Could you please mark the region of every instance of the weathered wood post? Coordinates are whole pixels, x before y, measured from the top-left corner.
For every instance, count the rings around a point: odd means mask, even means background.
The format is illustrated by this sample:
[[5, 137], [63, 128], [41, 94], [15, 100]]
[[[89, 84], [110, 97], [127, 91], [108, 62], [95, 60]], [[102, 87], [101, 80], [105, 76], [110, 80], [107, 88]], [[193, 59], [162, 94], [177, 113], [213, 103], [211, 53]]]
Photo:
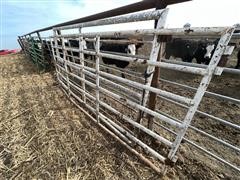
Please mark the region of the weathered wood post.
[[[152, 42], [153, 46], [150, 56], [150, 60], [148, 60], [154, 62], [158, 61], [159, 53], [162, 46], [158, 35], [154, 35], [153, 44]], [[157, 76], [159, 69], [159, 67], [148, 65], [147, 69], [145, 73], [145, 78], [146, 80], [145, 85], [150, 86], [152, 85], [152, 80]], [[162, 14], [155, 24], [155, 28], [158, 29], [164, 28], [165, 22], [166, 22], [166, 18], [168, 13], [168, 9], [166, 9]], [[149, 94], [149, 92], [148, 90], [144, 90], [143, 92], [142, 99], [142, 106], [146, 106]], [[137, 118], [137, 122], [140, 124], [144, 113], [140, 110]], [[157, 86], [157, 82], [155, 82], [155, 86]], [[157, 6], [161, 8], [163, 6]], [[153, 107], [156, 107], [152, 105], [150, 105]], [[152, 100], [153, 102], [153, 99]]]
[[[160, 72], [160, 68], [156, 66], [155, 71], [153, 75], [153, 78], [151, 83], [151, 87], [153, 87], [158, 88]], [[152, 92], [150, 92], [149, 97], [148, 108], [152, 110], [155, 110], [156, 104], [157, 94]], [[165, 51], [165, 43], [163, 42], [161, 42], [160, 48], [157, 61], [160, 62], [164, 55]], [[153, 128], [154, 121], [152, 116], [148, 114], [147, 116], [148, 122], [148, 128], [152, 130]]]
[[[158, 41], [161, 43], [160, 46], [159, 52], [157, 60], [159, 63], [164, 56], [165, 54], [166, 41], [168, 40], [167, 36], [159, 36], [158, 39]], [[158, 88], [159, 84], [160, 68], [161, 67], [155, 67], [155, 72], [154, 70], [153, 78], [151, 84], [152, 87]], [[152, 110], [155, 110], [156, 104], [157, 94], [152, 92], [150, 92], [149, 97], [148, 108]], [[153, 129], [154, 121], [152, 116], [148, 114], [147, 116], [148, 122], [148, 128], [152, 130]], [[161, 9], [163, 9], [167, 7], [167, 5], [165, 1], [160, 2], [160, 0], [156, 6], [156, 10]], [[156, 30], [158, 21], [156, 19], [155, 22], [154, 27]], [[162, 25], [163, 26], [165, 25], [165, 21]]]

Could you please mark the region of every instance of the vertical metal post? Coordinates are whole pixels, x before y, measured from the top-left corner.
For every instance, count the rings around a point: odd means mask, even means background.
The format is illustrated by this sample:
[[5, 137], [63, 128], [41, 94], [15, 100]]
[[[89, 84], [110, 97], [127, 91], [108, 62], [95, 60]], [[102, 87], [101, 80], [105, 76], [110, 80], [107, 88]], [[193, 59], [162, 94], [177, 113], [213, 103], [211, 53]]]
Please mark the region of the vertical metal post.
[[[42, 66], [43, 64], [44, 68], [46, 68], [45, 65], [45, 61], [46, 63], [44, 55], [43, 42], [43, 41], [41, 37], [39, 32], [37, 32], [37, 34], [38, 38], [41, 43], [41, 54]], [[38, 53], [39, 53], [39, 52], [38, 51]]]
[[[51, 46], [50, 47], [48, 42], [46, 38], [47, 51], [48, 49], [49, 52], [52, 59], [53, 57], [53, 51], [51, 54], [52, 48], [51, 50], [52, 44], [52, 42], [50, 38], [49, 38]], [[50, 62], [49, 64], [51, 64]], [[51, 61], [51, 60], [50, 59], [50, 61]]]
[[30, 33], [29, 35], [31, 48], [30, 49], [30, 56], [33, 62], [37, 64], [37, 68], [39, 71], [39, 66], [37, 60], [37, 56], [36, 51], [34, 45], [34, 39], [31, 35]]
[[24, 46], [21, 40], [21, 38], [22, 37], [18, 36], [18, 42], [24, 52], [26, 52], [24, 50]]
[[85, 75], [83, 71], [84, 69], [85, 64], [84, 61], [84, 52], [83, 54], [84, 47], [84, 43], [85, 45], [83, 37], [81, 34], [81, 28], [79, 28], [79, 34], [80, 32], [79, 41], [79, 51], [80, 51], [79, 55], [80, 61], [80, 65], [82, 65], [82, 69], [80, 71], [80, 75], [82, 79], [83, 77], [83, 80], [81, 84], [82, 86], [82, 88], [84, 92], [82, 98], [83, 96], [83, 102], [86, 103], [86, 98], [85, 91], [86, 93], [85, 84]]
[[95, 66], [96, 70], [96, 119], [99, 124], [99, 95], [100, 97], [99, 92], [99, 88], [100, 90], [99, 85], [99, 60], [100, 44], [100, 37], [98, 36], [96, 36], [96, 44], [95, 48], [96, 54], [96, 68]]
[[[60, 58], [60, 53], [58, 48], [56, 48], [58, 45], [57, 41], [57, 37], [58, 33], [62, 33], [60, 32], [56, 32], [58, 31], [53, 30], [54, 38], [54, 46], [52, 41], [51, 40], [52, 51], [55, 62], [55, 68], [57, 72], [57, 76], [58, 80], [60, 78], [59, 75], [60, 71], [57, 65], [58, 63], [58, 58]], [[55, 45], [55, 49], [54, 47]]]
[[[55, 51], [53, 45], [54, 47], [53, 43], [54, 39], [50, 38], [51, 49], [52, 53], [53, 60], [56, 71], [58, 72], [58, 70], [56, 65], [57, 61], [56, 63], [57, 60], [55, 55]], [[50, 52], [50, 47], [49, 50]]]
[[[152, 44], [152, 48], [150, 56], [150, 60], [148, 61], [156, 62], [158, 57], [160, 47], [160, 43], [158, 37], [158, 35], [154, 35], [154, 38]], [[150, 86], [151, 86], [152, 78], [153, 80], [153, 75], [155, 70], [155, 66], [153, 66], [149, 65], [145, 73], [145, 85]], [[166, 21], [166, 18], [168, 13], [168, 9], [165, 9], [159, 19], [157, 25], [157, 29], [165, 28], [164, 27]], [[142, 106], [146, 106], [147, 100], [148, 100], [149, 92], [148, 90], [144, 90], [143, 92], [142, 99]], [[140, 110], [138, 115], [137, 122], [140, 123], [143, 116], [143, 112]]]
[[[72, 60], [75, 64], [75, 59], [72, 51], [71, 49], [70, 54], [72, 57], [68, 57], [70, 56], [66, 57], [69, 62], [71, 58]], [[72, 48], [71, 43], [70, 44], [69, 39], [67, 39], [67, 42], [66, 42], [70, 48]], [[68, 53], [68, 55], [69, 55], [69, 54]]]
[[22, 50], [23, 50], [23, 47], [19, 39], [17, 39], [18, 42]]
[[37, 32], [37, 35], [41, 43], [42, 43], [42, 39], [39, 32]]
[[222, 54], [223, 54], [228, 43], [229, 42], [234, 31], [234, 27], [227, 30], [229, 31], [224, 32], [224, 33], [221, 37], [209, 65], [206, 70], [206, 73], [202, 79], [193, 100], [193, 105], [189, 108], [187, 113], [182, 124], [182, 128], [180, 128], [177, 136], [175, 141], [174, 141], [171, 149], [168, 155], [168, 158], [173, 161], [176, 161], [175, 155], [186, 132], [197, 109], [212, 78], [214, 72], [221, 58]]
[[27, 36], [26, 35], [24, 36], [25, 40], [25, 50], [28, 55], [28, 57], [30, 57], [31, 59], [30, 54], [29, 45], [29, 41], [27, 40]]
[[67, 58], [67, 53], [65, 45], [64, 39], [62, 36], [61, 40], [62, 42], [63, 56], [64, 66], [66, 73], [67, 84], [68, 92], [69, 97], [70, 95], [70, 88], [69, 79], [68, 72], [69, 74], [67, 63], [67, 61], [69, 61]]

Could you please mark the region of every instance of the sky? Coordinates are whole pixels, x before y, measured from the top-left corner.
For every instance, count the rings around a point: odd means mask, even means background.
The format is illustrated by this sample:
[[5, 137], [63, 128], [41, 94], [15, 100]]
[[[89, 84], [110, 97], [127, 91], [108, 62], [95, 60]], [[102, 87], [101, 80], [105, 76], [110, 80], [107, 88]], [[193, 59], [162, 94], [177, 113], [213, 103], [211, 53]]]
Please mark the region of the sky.
[[[12, 49], [19, 48], [17, 41], [17, 36], [25, 34], [41, 28], [49, 26], [67, 21], [86, 16], [129, 4], [140, 1], [138, 0], [0, 0], [0, 49]], [[189, 2], [168, 6], [169, 10], [169, 13], [167, 18], [166, 27], [170, 28], [173, 27], [181, 27], [186, 23], [190, 23], [192, 27], [209, 26], [209, 27], [218, 26], [231, 26], [237, 23], [240, 23], [240, 0], [194, 0]], [[148, 29], [153, 27], [152, 22], [144, 22], [146, 23], [118, 25], [111, 27], [111, 30], [132, 29], [138, 28], [139, 29]], [[44, 36], [52, 34], [52, 30], [45, 33], [40, 34]], [[100, 29], [93, 28], [91, 29], [87, 29], [84, 31], [95, 31]], [[109, 30], [108, 26], [105, 30]]]

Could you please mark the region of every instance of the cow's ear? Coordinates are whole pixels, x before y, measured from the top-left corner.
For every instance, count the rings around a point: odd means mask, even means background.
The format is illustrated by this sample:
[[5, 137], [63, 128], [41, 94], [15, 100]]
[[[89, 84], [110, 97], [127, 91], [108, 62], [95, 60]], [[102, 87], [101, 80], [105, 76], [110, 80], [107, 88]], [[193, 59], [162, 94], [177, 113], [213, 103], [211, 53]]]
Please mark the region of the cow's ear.
[[145, 44], [143, 43], [139, 43], [136, 45], [136, 49], [140, 48]]

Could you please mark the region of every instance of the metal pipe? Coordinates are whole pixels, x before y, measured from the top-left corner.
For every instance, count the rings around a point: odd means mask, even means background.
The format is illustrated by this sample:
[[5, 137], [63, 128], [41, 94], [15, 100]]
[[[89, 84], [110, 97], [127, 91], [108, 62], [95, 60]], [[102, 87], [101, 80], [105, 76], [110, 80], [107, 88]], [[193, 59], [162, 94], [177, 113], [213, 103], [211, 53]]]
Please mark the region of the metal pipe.
[[[192, 67], [183, 65], [172, 64], [164, 62], [154, 62], [144, 59], [141, 58], [128, 56], [124, 54], [119, 55], [115, 53], [103, 53], [101, 50], [99, 54], [102, 57], [125, 61], [133, 63], [145, 64], [147, 65], [154, 66], [177, 71], [189, 73], [201, 75], [205, 75], [206, 73], [206, 69], [196, 67]], [[82, 52], [89, 55], [95, 56], [96, 54], [94, 51], [84, 50]], [[65, 48], [69, 51], [79, 52], [79, 50], [75, 48]], [[219, 74], [218, 71], [214, 71], [214, 74]], [[62, 49], [59, 46], [55, 48]]]
[[161, 10], [157, 10], [145, 12], [143, 12], [127, 15], [120, 16], [104, 19], [100, 19], [98, 20], [81, 23], [66, 26], [56, 27], [52, 29], [54, 30], [64, 30], [78, 28], [88, 27], [105, 25], [116, 24], [127, 23], [132, 22], [145, 21], [150, 20], [159, 19], [161, 15], [165, 10], [165, 9]]
[[[126, 99], [105, 89], [101, 87], [99, 87], [101, 91], [108, 94], [117, 99], [123, 101], [123, 99], [125, 103], [131, 106], [139, 109], [145, 112], [146, 113], [151, 114], [152, 116], [157, 118], [176, 127], [181, 127], [181, 123], [176, 122], [171, 119], [161, 115], [160, 114], [153, 111], [136, 103]], [[96, 85], [92, 83], [88, 82], [90, 81], [84, 81], [88, 84], [94, 88], [96, 88]], [[70, 75], [74, 76], [80, 80], [84, 80], [83, 79], [69, 72]], [[84, 73], [91, 75], [93, 73], [87, 72], [89, 71], [84, 70]], [[63, 68], [61, 69], [64, 71], [66, 71]]]
[[[99, 71], [100, 75], [116, 80], [123, 83], [143, 89], [148, 90], [155, 93], [163, 96], [177, 101], [182, 102], [188, 105], [191, 105], [191, 99], [181, 96], [175, 94], [162, 90], [141, 84], [130, 80], [126, 79], [110, 74], [106, 73], [102, 71]], [[83, 66], [70, 62], [65, 62], [70, 66], [80, 68], [80, 69], [83, 68]], [[86, 69], [91, 72], [94, 72], [95, 70], [91, 68], [87, 67], [84, 67]], [[58, 58], [62, 59], [59, 57], [58, 57]]]
[[50, 30], [55, 27], [65, 26], [74, 24], [81, 23], [85, 22], [92, 21], [99, 19], [107, 18], [120, 15], [136, 12], [149, 9], [158, 7], [160, 8], [164, 8], [168, 5], [185, 2], [190, 1], [192, 0], [149, 0], [145, 0], [139, 2], [124, 6], [107, 11], [99, 13], [92, 15], [86, 17], [80, 18], [62, 23], [51, 26], [36, 30], [27, 34], [23, 35], [24, 36], [37, 32], [40, 32]]
[[130, 139], [136, 143], [143, 148], [143, 149], [151, 154], [162, 162], [165, 162], [166, 158], [161, 155], [154, 150], [150, 147], [144, 143], [128, 132], [118, 125], [102, 114], [100, 112], [100, 118], [103, 119], [107, 120], [107, 121], [115, 127], [123, 134], [124, 134]]
[[[133, 141], [138, 144], [150, 153], [155, 157], [159, 159], [160, 161], [164, 162], [166, 158], [162, 156], [154, 150], [135, 137], [118, 125], [105, 116], [103, 114], [99, 113], [99, 118], [100, 116], [101, 120], [109, 121], [108, 122], [115, 127], [122, 133]], [[155, 137], [160, 137], [160, 139], [164, 142], [169, 143], [171, 142], [167, 141], [163, 138], [154, 133], [151, 132], [151, 134], [155, 134]], [[77, 99], [83, 103], [83, 101], [70, 90], [68, 91]], [[95, 101], [96, 100], [95, 97], [94, 97], [89, 94], [85, 92], [87, 96], [88, 96]], [[87, 105], [90, 110], [94, 113], [96, 110], [90, 106], [89, 107], [86, 103], [85, 105]], [[73, 86], [79, 90], [81, 90], [78, 88], [70, 82], [72, 86]], [[67, 89], [69, 88], [65, 85], [63, 86], [67, 87]], [[147, 132], [149, 132], [148, 130]], [[166, 141], [163, 141], [164, 140]]]
[[[218, 121], [223, 124], [226, 125], [230, 126], [238, 130], [240, 130], [240, 126], [232, 123], [228, 121], [214, 116], [207, 113], [203, 112], [199, 110], [195, 111], [199, 114], [200, 114], [211, 119]], [[162, 96], [157, 96], [160, 98], [170, 102], [184, 108], [188, 109], [189, 107], [185, 105], [180, 103], [173, 100], [168, 99]]]
[[[82, 33], [80, 34], [84, 37], [89, 37], [89, 38], [97, 36], [97, 35], [103, 37], [101, 38], [113, 37], [118, 38], [123, 37], [127, 37], [132, 36], [139, 37], [145, 35], [171, 35], [188, 36], [186, 35], [199, 36], [210, 35], [218, 37], [222, 35], [222, 33], [226, 31], [232, 27], [194, 27], [196, 28], [191, 28], [191, 31], [187, 31], [183, 28], [173, 28], [153, 29], [142, 29], [134, 30], [116, 31], [98, 32], [94, 32]], [[57, 37], [63, 37], [68, 38], [73, 37], [71, 38], [76, 38], [80, 35], [78, 34], [66, 34], [62, 35], [58, 35]]]
[[[230, 101], [234, 103], [240, 104], [240, 100], [235, 98], [230, 97], [215, 93], [208, 91], [206, 91], [205, 94], [206, 96], [211, 97], [215, 97], [221, 100], [225, 100]], [[195, 91], [198, 89], [187, 85], [186, 85], [179, 83], [178, 83], [164, 79], [161, 78], [160, 80], [167, 83], [175, 85], [191, 90]]]
[[[164, 62], [166, 62], [170, 63], [183, 65], [188, 66], [194, 67], [205, 68], [205, 69], [209, 66], [207, 65], [202, 64], [190, 63], [184, 62], [175, 60], [171, 60], [163, 59]], [[229, 68], [223, 67], [217, 67], [215, 71], [215, 75], [220, 74], [223, 72], [233, 74], [240, 75], [240, 70], [238, 69]]]
[[[189, 140], [185, 137], [183, 139], [189, 144], [196, 148], [197, 149], [202, 151], [208, 155], [212, 157], [226, 165], [227, 165], [233, 169], [239, 172], [240, 172], [240, 168], [239, 168], [236, 166], [230, 163], [218, 156], [207, 150], [193, 142]], [[157, 123], [156, 121], [155, 124], [158, 124], [156, 125], [160, 126], [169, 132], [170, 132], [175, 135], [176, 135], [178, 134], [168, 128], [162, 125]]]
[[[101, 39], [100, 42], [103, 42], [107, 44], [126, 44], [139, 43], [148, 44], [152, 44], [152, 41], [148, 41], [134, 40], [120, 40], [122, 39], [117, 40], [105, 39]], [[85, 41], [91, 42], [95, 41], [94, 40], [87, 38], [85, 38]]]
[[[210, 138], [211, 139], [212, 139], [221, 144], [224, 145], [224, 146], [236, 151], [240, 152], [240, 149], [237, 147], [233, 146], [233, 145], [218, 138], [206, 132], [202, 131], [202, 130], [195, 127], [191, 125], [189, 125], [189, 128], [199, 133], [204, 135], [205, 136]], [[169, 117], [169, 118], [173, 119], [178, 122], [182, 122], [180, 120], [167, 114], [163, 112], [158, 110], [157, 112], [158, 112], [164, 115]]]
[[121, 113], [107, 104], [103, 102], [99, 103], [104, 107], [120, 117], [124, 120], [129, 123], [135, 127], [139, 129], [156, 139], [170, 147], [171, 147], [172, 143], [168, 140], [167, 139], [160, 136], [152, 131], [148, 129], [142, 125], [134, 121], [130, 118]]

